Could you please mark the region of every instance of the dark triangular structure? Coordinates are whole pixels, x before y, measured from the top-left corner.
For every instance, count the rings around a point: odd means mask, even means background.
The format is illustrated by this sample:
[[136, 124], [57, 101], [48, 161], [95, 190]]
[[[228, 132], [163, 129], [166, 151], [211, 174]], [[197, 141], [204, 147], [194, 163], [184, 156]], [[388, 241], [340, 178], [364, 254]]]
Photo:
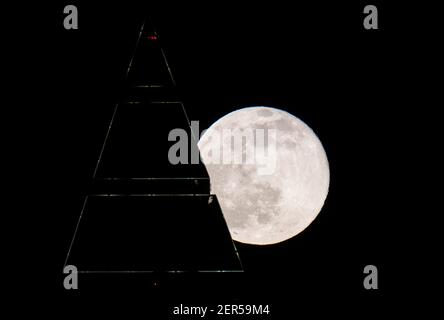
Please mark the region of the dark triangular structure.
[[[243, 270], [216, 197], [210, 194], [210, 180], [203, 164], [173, 165], [168, 161], [168, 151], [173, 142], [168, 142], [168, 133], [175, 128], [189, 129], [190, 123], [183, 104], [177, 95], [173, 78], [157, 34], [148, 21], [141, 28], [135, 53], [128, 68], [126, 97], [116, 106], [94, 174], [92, 188], [85, 201], [67, 258], [66, 265], [76, 265], [79, 273], [92, 273], [209, 272], [237, 272]], [[191, 143], [198, 142], [190, 136]]]

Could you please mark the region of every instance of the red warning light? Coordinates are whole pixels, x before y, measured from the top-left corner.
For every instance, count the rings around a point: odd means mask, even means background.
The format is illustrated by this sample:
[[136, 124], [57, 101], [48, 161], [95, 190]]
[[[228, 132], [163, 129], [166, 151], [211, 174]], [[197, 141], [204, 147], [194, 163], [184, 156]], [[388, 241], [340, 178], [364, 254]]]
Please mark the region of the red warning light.
[[149, 35], [148, 38], [148, 40], [155, 41], [158, 39], [156, 35]]

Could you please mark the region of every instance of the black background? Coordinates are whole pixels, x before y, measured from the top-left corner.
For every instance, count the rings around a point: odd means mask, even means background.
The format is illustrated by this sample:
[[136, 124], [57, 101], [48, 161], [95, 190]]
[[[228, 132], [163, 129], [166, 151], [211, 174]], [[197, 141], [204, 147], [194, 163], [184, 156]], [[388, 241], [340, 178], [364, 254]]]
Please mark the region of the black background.
[[[409, 288], [422, 281], [420, 277], [407, 277], [408, 272], [425, 261], [426, 249], [421, 249], [422, 260], [411, 254], [417, 251], [415, 234], [410, 227], [418, 212], [412, 201], [412, 180], [416, 174], [411, 147], [426, 148], [412, 129], [411, 120], [422, 121], [418, 106], [425, 101], [415, 89], [411, 77], [420, 67], [413, 63], [422, 51], [413, 40], [423, 39], [402, 7], [390, 7], [385, 3], [373, 2], [379, 9], [379, 30], [364, 30], [362, 24], [364, 3], [353, 1], [346, 3], [314, 2], [281, 4], [277, 3], [159, 4], [108, 3], [76, 1], [79, 12], [79, 30], [63, 30], [63, 2], [54, 7], [54, 41], [52, 49], [54, 70], [53, 101], [50, 142], [54, 147], [51, 167], [57, 173], [48, 196], [49, 206], [55, 213], [51, 218], [55, 232], [50, 247], [55, 262], [51, 267], [58, 304], [79, 312], [94, 307], [97, 314], [109, 308], [109, 301], [121, 301], [112, 307], [124, 312], [141, 311], [149, 318], [154, 309], [165, 315], [175, 303], [231, 302], [272, 304], [273, 316], [280, 319], [285, 312], [311, 311], [354, 316], [379, 315], [388, 307], [397, 312], [396, 298], [409, 295]], [[226, 113], [242, 106], [265, 105], [287, 110], [308, 124], [322, 141], [330, 163], [331, 179], [329, 194], [321, 214], [307, 229], [295, 238], [279, 244], [265, 247], [237, 244], [245, 270], [241, 291], [222, 290], [216, 286], [204, 292], [195, 292], [200, 288], [189, 284], [178, 293], [137, 286], [120, 290], [118, 285], [110, 294], [113, 298], [102, 304], [80, 288], [77, 292], [63, 290], [62, 268], [82, 204], [85, 188], [92, 175], [135, 42], [140, 24], [145, 15], [151, 15], [191, 120], [199, 120], [204, 128]], [[379, 290], [368, 291], [363, 288], [363, 267], [374, 263], [379, 269]], [[162, 303], [144, 297], [153, 293]], [[129, 296], [132, 301], [130, 305], [123, 303]]]

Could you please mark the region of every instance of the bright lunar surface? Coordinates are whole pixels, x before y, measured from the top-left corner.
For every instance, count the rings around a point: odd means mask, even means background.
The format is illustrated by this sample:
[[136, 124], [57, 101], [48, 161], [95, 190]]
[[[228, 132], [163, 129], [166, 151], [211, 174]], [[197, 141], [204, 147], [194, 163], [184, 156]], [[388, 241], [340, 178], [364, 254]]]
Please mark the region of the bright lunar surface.
[[[278, 243], [293, 237], [305, 229], [316, 218], [324, 203], [329, 189], [329, 165], [323, 146], [313, 131], [303, 122], [287, 112], [278, 109], [266, 107], [250, 107], [234, 111], [216, 121], [201, 137], [198, 144], [202, 161], [206, 166], [211, 180], [211, 193], [216, 194], [232, 237], [234, 240], [245, 243], [263, 245]], [[234, 139], [222, 133], [229, 132], [255, 132], [255, 140], [244, 138], [241, 149], [234, 147]], [[222, 158], [230, 149], [234, 159], [237, 153], [242, 152], [242, 163], [233, 161], [223, 163]], [[253, 162], [247, 162], [246, 150], [253, 150], [247, 147], [254, 147], [256, 156]], [[261, 133], [265, 138], [264, 148], [259, 149], [258, 137]], [[215, 150], [220, 150], [220, 159], [218, 154]], [[258, 152], [265, 149], [265, 153]]]

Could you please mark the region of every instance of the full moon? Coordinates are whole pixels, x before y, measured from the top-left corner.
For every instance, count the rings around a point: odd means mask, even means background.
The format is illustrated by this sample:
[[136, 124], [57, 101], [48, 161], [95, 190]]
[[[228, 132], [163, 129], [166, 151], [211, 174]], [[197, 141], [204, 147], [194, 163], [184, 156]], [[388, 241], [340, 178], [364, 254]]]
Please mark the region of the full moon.
[[[316, 217], [322, 208], [328, 192], [330, 175], [327, 157], [321, 142], [311, 128], [299, 119], [285, 111], [274, 108], [258, 106], [245, 108], [234, 111], [219, 119], [203, 133], [198, 143], [201, 158], [206, 167], [210, 177], [212, 194], [216, 194], [231, 235], [234, 240], [244, 243], [262, 245], [275, 244], [291, 238], [303, 231]], [[241, 132], [240, 149], [233, 141], [237, 138], [226, 134], [230, 132]], [[236, 157], [243, 162], [235, 162]], [[253, 132], [254, 139], [250, 139]], [[247, 131], [250, 135], [248, 139]]]

